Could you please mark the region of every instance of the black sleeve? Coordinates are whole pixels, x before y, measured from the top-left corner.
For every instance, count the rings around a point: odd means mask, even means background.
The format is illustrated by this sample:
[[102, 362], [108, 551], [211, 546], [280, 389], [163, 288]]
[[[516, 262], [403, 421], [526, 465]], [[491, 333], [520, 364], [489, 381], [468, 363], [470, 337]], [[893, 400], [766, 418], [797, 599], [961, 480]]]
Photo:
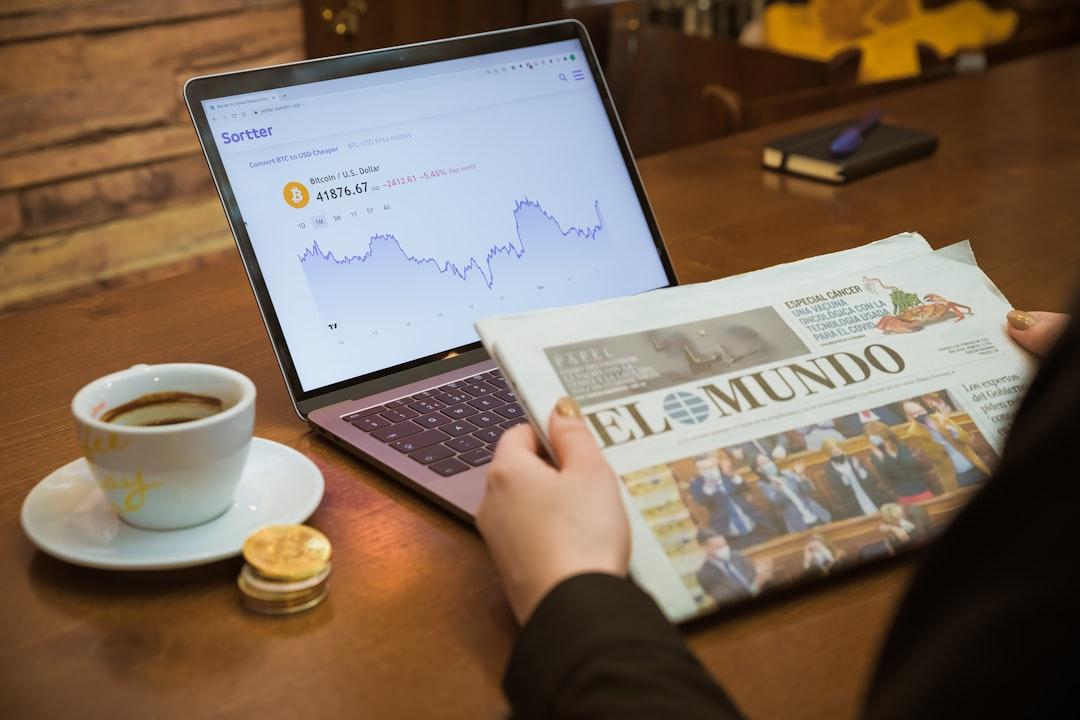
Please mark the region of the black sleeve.
[[1080, 580], [1076, 527], [1080, 509], [1080, 461], [1074, 449], [1080, 436], [1080, 328], [1075, 318], [1036, 377], [1016, 417], [998, 471], [926, 555], [897, 614], [868, 695], [866, 715], [871, 718], [950, 717], [1052, 717], [1075, 712], [1075, 668], [1080, 666], [1080, 618], [1077, 611]]
[[568, 579], [549, 592], [526, 623], [518, 639], [504, 679], [504, 688], [517, 720], [544, 718], [673, 718], [680, 720], [737, 718], [741, 716], [727, 696], [690, 653], [678, 631], [669, 623], [652, 599], [628, 580], [604, 574], [585, 574]]

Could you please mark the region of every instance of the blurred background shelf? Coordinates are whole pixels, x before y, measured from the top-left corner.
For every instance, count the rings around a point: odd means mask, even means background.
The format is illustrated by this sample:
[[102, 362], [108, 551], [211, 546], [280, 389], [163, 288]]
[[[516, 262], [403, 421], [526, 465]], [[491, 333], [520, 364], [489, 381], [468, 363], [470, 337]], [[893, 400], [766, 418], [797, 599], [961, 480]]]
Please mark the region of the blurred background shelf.
[[590, 31], [635, 155], [649, 155], [998, 64], [1077, 42], [1080, 5], [1074, 0], [990, 0], [989, 7], [1017, 13], [1016, 29], [1006, 41], [943, 56], [928, 45], [918, 47], [917, 71], [910, 76], [872, 84], [858, 83], [861, 52], [854, 47], [823, 60], [770, 50], [755, 34], [766, 6], [762, 0], [255, 0], [5, 0], [0, 11], [0, 179], [0, 315], [125, 284], [191, 271], [234, 253], [232, 241], [181, 98], [183, 80], [194, 75], [356, 51], [568, 17], [579, 19]]

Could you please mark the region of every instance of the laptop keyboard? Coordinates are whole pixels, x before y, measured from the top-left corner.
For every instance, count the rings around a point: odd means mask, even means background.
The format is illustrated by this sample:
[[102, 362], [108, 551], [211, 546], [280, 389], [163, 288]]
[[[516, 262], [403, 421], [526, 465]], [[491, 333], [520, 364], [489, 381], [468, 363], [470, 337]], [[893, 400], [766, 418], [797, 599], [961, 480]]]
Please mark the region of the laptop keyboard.
[[527, 420], [516, 396], [497, 369], [433, 388], [429, 390], [345, 415], [341, 418], [442, 476], [450, 476], [491, 461], [497, 441], [506, 430]]

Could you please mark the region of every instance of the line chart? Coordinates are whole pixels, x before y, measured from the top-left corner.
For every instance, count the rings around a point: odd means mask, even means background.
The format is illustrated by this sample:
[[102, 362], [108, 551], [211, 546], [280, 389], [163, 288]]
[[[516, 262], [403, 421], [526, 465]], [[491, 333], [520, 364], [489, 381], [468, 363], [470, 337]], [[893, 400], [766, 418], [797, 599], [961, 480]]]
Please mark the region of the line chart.
[[307, 263], [323, 263], [336, 266], [362, 265], [373, 261], [377, 252], [384, 250], [392, 256], [395, 249], [405, 270], [409, 264], [419, 267], [428, 266], [437, 270], [440, 275], [453, 277], [466, 282], [470, 280], [470, 273], [479, 274], [488, 290], [492, 290], [495, 282], [495, 262], [502, 258], [522, 261], [530, 251], [523, 236], [523, 224], [552, 225], [547, 234], [557, 235], [564, 240], [571, 238], [587, 242], [597, 240], [605, 228], [598, 201], [593, 204], [598, 221], [593, 225], [583, 228], [571, 226], [564, 230], [559, 221], [538, 203], [527, 198], [517, 201], [514, 211], [516, 238], [506, 243], [492, 245], [481, 258], [471, 257], [462, 266], [450, 260], [410, 255], [393, 234], [383, 233], [372, 235], [367, 246], [361, 253], [337, 258], [333, 252], [321, 250], [317, 240], [298, 257], [307, 270]]
[[659, 261], [645, 262], [633, 242], [616, 239], [597, 199], [585, 205], [574, 223], [545, 209], [539, 201], [520, 198], [507, 202], [504, 232], [478, 235], [469, 227], [424, 219], [434, 235], [414, 238], [368, 225], [349, 249], [349, 235], [337, 234], [333, 251], [309, 239], [292, 258], [301, 269], [322, 326], [351, 362], [379, 362], [382, 368], [476, 341], [475, 322], [481, 318], [625, 295], [663, 284]]

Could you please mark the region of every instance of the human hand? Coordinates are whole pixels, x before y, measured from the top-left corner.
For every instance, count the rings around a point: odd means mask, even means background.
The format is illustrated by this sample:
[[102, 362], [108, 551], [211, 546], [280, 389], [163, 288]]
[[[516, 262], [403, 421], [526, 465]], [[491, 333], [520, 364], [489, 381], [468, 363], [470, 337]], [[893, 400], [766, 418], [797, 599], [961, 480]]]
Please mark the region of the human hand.
[[796, 474], [801, 475], [804, 473], [805, 468], [805, 464], [802, 460], [798, 460], [793, 463], [792, 468]]
[[1058, 338], [1064, 331], [1070, 319], [1069, 314], [1039, 311], [1026, 312], [1014, 309], [1007, 314], [1008, 331], [1013, 340], [1024, 349], [1041, 358], [1047, 354]]
[[563, 580], [591, 571], [626, 576], [631, 544], [629, 523], [619, 494], [618, 481], [578, 413], [576, 404], [567, 398], [561, 399], [549, 421], [548, 439], [561, 467], [556, 469], [540, 457], [535, 433], [529, 425], [518, 425], [503, 434], [488, 473], [485, 497], [475, 519], [501, 576], [511, 608], [519, 622], [524, 623], [545, 595]]

